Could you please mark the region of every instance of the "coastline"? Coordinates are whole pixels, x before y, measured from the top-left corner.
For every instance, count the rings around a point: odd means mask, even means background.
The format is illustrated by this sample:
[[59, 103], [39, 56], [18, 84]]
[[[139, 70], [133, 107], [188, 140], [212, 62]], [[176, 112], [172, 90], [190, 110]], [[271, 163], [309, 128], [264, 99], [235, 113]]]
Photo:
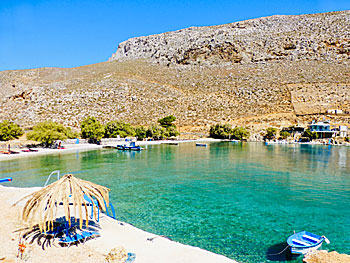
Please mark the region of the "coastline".
[[[45, 155], [59, 154], [63, 154], [70, 153], [78, 151], [84, 151], [97, 150], [101, 149], [105, 146], [115, 146], [118, 144], [124, 144], [124, 141], [114, 142], [108, 143], [101, 145], [84, 143], [80, 144], [62, 144], [66, 149], [58, 149], [40, 148], [36, 148], [39, 152], [21, 152], [18, 154], [0, 154], [0, 161], [10, 160], [29, 157]], [[208, 139], [185, 140], [171, 140], [149, 141], [140, 141], [136, 142], [136, 145], [144, 146], [151, 145], [155, 145], [173, 143], [199, 142], [218, 142], [223, 141], [219, 139], [215, 139], [207, 138]]]
[[[66, 148], [64, 149], [35, 148], [39, 151], [37, 152], [21, 152], [21, 150], [19, 154], [9, 154], [11, 155], [4, 154], [0, 154], [0, 162], [3, 161], [24, 158], [36, 156], [46, 155], [63, 154], [70, 153], [78, 151], [82, 151], [99, 150], [107, 146], [111, 146], [113, 147], [117, 145], [127, 143], [124, 141], [114, 141], [112, 142], [106, 142], [102, 145], [92, 144], [87, 143], [75, 144], [65, 143], [61, 144]], [[179, 143], [177, 144], [192, 142], [224, 142], [230, 140], [224, 139], [203, 138], [203, 139], [177, 140], [170, 140], [148, 141], [137, 141], [135, 145], [143, 146], [165, 144], [170, 144]], [[261, 142], [267, 145], [311, 145], [334, 146], [346, 146], [350, 147], [350, 143], [343, 144], [339, 145], [330, 145], [313, 142], [297, 143], [289, 143], [291, 142], [283, 143], [270, 141], [266, 142]], [[261, 141], [247, 141], [250, 142], [259, 142]], [[231, 141], [237, 141], [236, 139]], [[15, 151], [19, 151], [16, 148]]]
[[[100, 237], [95, 239], [90, 240], [85, 243], [78, 246], [72, 246], [68, 249], [53, 245], [44, 249], [35, 242], [31, 245], [27, 243], [26, 258], [26, 262], [32, 263], [37, 262], [41, 262], [45, 258], [50, 258], [50, 262], [105, 262], [105, 257], [112, 248], [123, 246], [128, 252], [136, 253], [136, 263], [155, 263], [159, 262], [176, 263], [191, 263], [196, 262], [207, 263], [211, 262], [222, 263], [235, 263], [237, 262], [224, 256], [213, 253], [200, 248], [182, 244], [154, 234], [144, 231], [126, 223], [118, 221], [101, 214], [100, 221]], [[12, 207], [11, 205], [22, 197], [35, 191], [41, 188], [20, 188], [4, 186], [0, 185], [0, 209], [3, 211], [8, 211], [5, 216], [0, 217], [0, 262], [18, 262], [16, 257], [18, 242], [18, 233], [13, 232], [22, 226], [19, 219], [19, 213], [22, 207]], [[152, 241], [146, 240], [150, 238], [154, 238]]]

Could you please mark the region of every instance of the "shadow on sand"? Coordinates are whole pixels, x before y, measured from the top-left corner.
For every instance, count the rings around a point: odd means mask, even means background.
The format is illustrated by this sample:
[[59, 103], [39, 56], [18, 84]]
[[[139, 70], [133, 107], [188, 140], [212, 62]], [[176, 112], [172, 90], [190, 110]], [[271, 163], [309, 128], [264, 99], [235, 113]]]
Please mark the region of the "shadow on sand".
[[[58, 240], [64, 236], [66, 232], [66, 227], [67, 223], [66, 222], [65, 217], [59, 217], [54, 222], [53, 231], [41, 232], [38, 225], [34, 225], [32, 228], [28, 228], [20, 229], [14, 232], [19, 232], [21, 236], [21, 239], [26, 240], [29, 244], [33, 244], [35, 241], [44, 251], [46, 247], [52, 247], [54, 240]], [[82, 230], [87, 231], [98, 231], [100, 228], [99, 224], [91, 220], [88, 221], [88, 226], [85, 225], [86, 221], [87, 220], [83, 220], [83, 225]], [[73, 216], [71, 219], [71, 225], [69, 228], [69, 233], [75, 233], [79, 228], [79, 218], [77, 222]], [[76, 245], [82, 242], [76, 242], [75, 246]]]
[[266, 258], [271, 261], [291, 261], [296, 259], [300, 256], [298, 255], [291, 254], [290, 249], [287, 243], [286, 242], [282, 242], [269, 247], [266, 253]]

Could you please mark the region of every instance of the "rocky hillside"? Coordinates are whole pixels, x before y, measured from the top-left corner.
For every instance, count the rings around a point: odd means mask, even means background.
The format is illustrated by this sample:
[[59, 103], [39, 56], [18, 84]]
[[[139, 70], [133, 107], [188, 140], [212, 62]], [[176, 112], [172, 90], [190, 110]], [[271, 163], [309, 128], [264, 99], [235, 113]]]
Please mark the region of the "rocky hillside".
[[350, 11], [310, 15], [288, 16], [280, 15], [209, 27], [194, 27], [156, 35], [133, 38], [124, 42], [119, 45], [117, 51], [109, 60], [119, 60], [145, 58], [150, 59], [155, 62], [159, 62], [167, 64], [213, 64], [252, 63], [268, 61], [285, 60], [293, 61], [306, 59], [310, 60], [341, 61], [350, 59]]
[[[349, 18], [350, 12], [339, 12], [326, 14], [298, 16], [278, 16], [247, 21], [221, 26], [186, 29], [154, 36], [135, 38], [121, 44], [113, 57], [113, 61], [69, 69], [55, 68], [46, 68], [0, 72], [0, 120], [9, 119], [27, 127], [44, 120], [51, 119], [72, 127], [78, 127], [80, 122], [88, 116], [95, 116], [103, 122], [111, 120], [122, 120], [135, 124], [149, 125], [161, 117], [172, 114], [178, 118], [177, 125], [181, 127], [181, 132], [186, 131], [207, 132], [211, 124], [222, 122], [246, 126], [256, 132], [271, 125], [279, 127], [298, 123], [303, 124], [312, 119], [326, 117], [338, 123], [350, 123], [350, 114], [326, 115], [329, 109], [341, 109], [345, 112], [350, 112]], [[218, 45], [209, 44], [205, 48], [202, 44], [210, 38]], [[223, 41], [225, 33], [231, 36], [231, 40]], [[284, 55], [275, 55], [278, 46]], [[228, 46], [233, 45], [234, 49], [222, 47], [223, 42]], [[326, 34], [317, 36], [316, 29]], [[179, 53], [185, 55], [180, 60]]]

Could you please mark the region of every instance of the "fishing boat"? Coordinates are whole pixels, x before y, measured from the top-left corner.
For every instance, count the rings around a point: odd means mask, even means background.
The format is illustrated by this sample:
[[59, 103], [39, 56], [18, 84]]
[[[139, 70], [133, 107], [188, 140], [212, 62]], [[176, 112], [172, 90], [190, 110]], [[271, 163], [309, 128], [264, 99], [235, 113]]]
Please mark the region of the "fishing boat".
[[6, 177], [8, 178], [3, 178], [1, 179], [0, 177], [0, 183], [3, 182], [12, 181], [12, 178], [10, 177]]
[[293, 254], [302, 254], [304, 255], [310, 252], [312, 252], [320, 248], [324, 240], [328, 245], [330, 243], [328, 239], [324, 236], [319, 236], [315, 234], [305, 231], [301, 231], [303, 232], [296, 233], [287, 238], [287, 242], [291, 250], [292, 255]]
[[144, 148], [135, 145], [135, 142], [131, 142], [129, 145], [123, 144], [125, 145], [118, 145], [117, 144], [116, 149], [126, 151], [140, 151], [144, 149]]
[[201, 143], [196, 143], [196, 146], [201, 147], [207, 147], [207, 144]]

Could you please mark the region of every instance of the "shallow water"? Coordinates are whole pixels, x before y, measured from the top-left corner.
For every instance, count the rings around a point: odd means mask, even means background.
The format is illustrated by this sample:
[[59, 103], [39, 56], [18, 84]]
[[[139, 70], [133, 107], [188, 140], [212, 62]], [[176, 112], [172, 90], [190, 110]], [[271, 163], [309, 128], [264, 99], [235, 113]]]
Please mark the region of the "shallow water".
[[[10, 161], [0, 162], [0, 177], [12, 176], [15, 181], [1, 185], [26, 186], [43, 186], [50, 171], [59, 169], [63, 173], [73, 173], [79, 177], [112, 188], [111, 197], [117, 212], [118, 219], [132, 224], [139, 228], [158, 234], [167, 236], [176, 241], [199, 247], [224, 255], [242, 262], [268, 262], [284, 258], [266, 254], [280, 252], [285, 246], [285, 239], [295, 231], [305, 230], [327, 236], [332, 244], [322, 247], [342, 253], [350, 253], [350, 161], [350, 148], [306, 145], [276, 145], [266, 146], [261, 143], [227, 143], [210, 143], [207, 148], [196, 147], [194, 143], [185, 143], [178, 146], [166, 145], [155, 145], [142, 152], [121, 152], [109, 149], [51, 156], [42, 156]], [[300, 258], [291, 262], [302, 262]]]

